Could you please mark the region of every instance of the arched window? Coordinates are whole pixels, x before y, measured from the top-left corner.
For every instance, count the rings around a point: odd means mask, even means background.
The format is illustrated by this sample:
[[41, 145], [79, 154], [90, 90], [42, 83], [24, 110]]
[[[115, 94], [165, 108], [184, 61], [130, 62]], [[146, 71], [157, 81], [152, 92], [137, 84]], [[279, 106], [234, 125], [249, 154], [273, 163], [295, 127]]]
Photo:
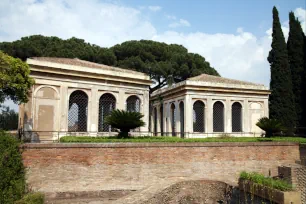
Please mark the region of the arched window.
[[181, 101], [179, 106], [180, 110], [180, 133], [181, 137], [184, 137], [184, 103], [182, 102]]
[[174, 104], [172, 103], [170, 108], [171, 110], [171, 126], [172, 136], [176, 136], [176, 109]]
[[232, 132], [242, 132], [242, 107], [240, 103], [239, 102], [235, 102], [234, 104], [233, 102], [232, 109]]
[[213, 108], [213, 131], [216, 132], [224, 132], [224, 106], [222, 102], [218, 101], [219, 102], [215, 102]]
[[98, 131], [101, 132], [109, 132], [113, 131], [113, 130], [110, 125], [109, 125], [105, 123], [105, 119], [116, 107], [116, 99], [113, 95], [109, 93], [106, 93], [102, 95], [99, 100], [99, 116]]
[[201, 101], [196, 101], [193, 105], [193, 132], [205, 132], [205, 114], [204, 110], [205, 106], [203, 102]]
[[160, 126], [161, 136], [163, 136], [163, 105], [161, 105], [160, 110]]
[[133, 95], [134, 96], [129, 96], [126, 101], [126, 110], [132, 112], [140, 112], [140, 100], [137, 96]]
[[157, 109], [155, 106], [153, 114], [154, 118], [154, 135], [157, 136]]
[[70, 96], [69, 101], [68, 120], [68, 131], [73, 132], [86, 132], [87, 130], [87, 125], [88, 105], [88, 96], [82, 91], [77, 90], [79, 91], [74, 91]]

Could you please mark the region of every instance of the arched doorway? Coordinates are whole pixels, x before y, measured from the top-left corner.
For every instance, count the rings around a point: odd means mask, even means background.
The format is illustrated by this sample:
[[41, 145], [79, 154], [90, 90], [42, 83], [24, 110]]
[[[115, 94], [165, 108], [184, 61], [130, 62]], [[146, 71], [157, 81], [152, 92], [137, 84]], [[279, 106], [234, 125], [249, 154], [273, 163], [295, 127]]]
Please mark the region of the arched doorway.
[[184, 138], [184, 103], [182, 102], [181, 101], [179, 106], [180, 110], [180, 134], [181, 138]]
[[70, 96], [69, 101], [68, 120], [68, 131], [71, 132], [85, 132], [87, 131], [87, 127], [88, 107], [88, 97], [86, 93], [82, 91], [78, 90], [73, 92]]
[[213, 131], [216, 132], [224, 132], [224, 106], [222, 102], [218, 101], [214, 103], [213, 110]]
[[232, 132], [242, 132], [242, 106], [239, 102], [235, 102], [234, 104], [233, 102], [232, 109]]
[[110, 132], [114, 131], [111, 127], [111, 126], [105, 123], [105, 121], [106, 117], [110, 115], [110, 114], [116, 107], [116, 99], [113, 95], [109, 93], [106, 93], [102, 95], [99, 100], [99, 116], [98, 131], [101, 132]]
[[205, 114], [204, 109], [205, 111], [205, 106], [203, 102], [198, 100], [193, 105], [193, 132], [205, 132]]
[[171, 111], [171, 128], [172, 136], [176, 136], [176, 108], [173, 102], [170, 107]]

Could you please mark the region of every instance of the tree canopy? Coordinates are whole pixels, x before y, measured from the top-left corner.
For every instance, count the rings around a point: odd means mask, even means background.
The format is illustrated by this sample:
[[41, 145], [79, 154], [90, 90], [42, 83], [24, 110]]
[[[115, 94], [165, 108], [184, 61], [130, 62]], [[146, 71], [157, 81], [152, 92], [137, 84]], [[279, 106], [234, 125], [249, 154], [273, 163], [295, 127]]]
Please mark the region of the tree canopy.
[[295, 16], [293, 12], [289, 12], [289, 24], [290, 28], [289, 35], [287, 43], [288, 55], [292, 79], [292, 87], [295, 104], [295, 110], [297, 118], [296, 119], [297, 126], [305, 125], [305, 121], [303, 121], [302, 117], [303, 107], [302, 94], [306, 94], [304, 78], [304, 34], [301, 25], [299, 21]]
[[271, 51], [269, 53], [268, 60], [270, 64], [271, 71], [271, 75], [270, 88], [272, 92], [269, 98], [270, 101], [269, 106], [270, 118], [274, 119], [278, 119], [287, 129], [288, 133], [292, 133], [295, 125], [296, 118], [294, 106], [294, 102], [292, 88], [291, 73], [289, 65], [288, 58], [287, 48], [284, 36], [282, 31], [277, 9], [274, 6], [273, 11], [273, 27]]
[[23, 103], [28, 101], [28, 94], [29, 90], [34, 83], [34, 80], [29, 76], [30, 72], [29, 66], [24, 62], [19, 59], [10, 56], [0, 51], [0, 104], [3, 103], [5, 99], [10, 99], [17, 103]]
[[104, 48], [93, 44], [87, 43], [83, 39], [72, 38], [65, 40], [55, 37], [48, 37], [40, 35], [32, 35], [34, 36], [24, 37], [19, 40], [12, 42], [4, 42], [0, 43], [0, 49], [12, 56], [25, 60], [30, 57], [54, 57], [77, 58], [93, 62], [139, 71], [147, 74], [156, 82], [155, 86], [151, 88], [150, 92], [169, 84], [179, 82], [186, 79], [203, 73], [213, 75], [219, 76], [218, 72], [199, 54], [189, 53], [187, 49], [181, 45], [173, 44], [168, 45], [164, 43], [147, 40], [133, 41], [128, 41], [114, 46], [110, 48]]

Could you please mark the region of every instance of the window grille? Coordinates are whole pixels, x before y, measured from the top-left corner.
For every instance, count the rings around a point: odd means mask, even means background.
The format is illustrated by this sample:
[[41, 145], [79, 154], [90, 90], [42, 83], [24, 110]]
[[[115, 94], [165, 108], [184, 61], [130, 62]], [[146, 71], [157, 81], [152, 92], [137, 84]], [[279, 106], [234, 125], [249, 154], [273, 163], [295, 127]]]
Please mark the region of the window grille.
[[239, 102], [235, 102], [234, 104], [233, 102], [232, 109], [232, 132], [242, 132], [242, 107], [240, 103]]
[[203, 102], [201, 101], [196, 101], [193, 105], [193, 132], [205, 132], [205, 106]]
[[128, 98], [126, 102], [126, 107], [127, 111], [134, 112], [140, 112], [140, 99], [136, 96], [132, 96], [128, 97]]
[[176, 122], [176, 109], [174, 104], [172, 102], [171, 107], [171, 122], [172, 136], [176, 136], [176, 124], [175, 126]]
[[218, 101], [219, 102], [215, 102], [213, 108], [213, 131], [216, 132], [224, 132], [224, 106], [222, 102]]
[[98, 131], [101, 132], [110, 132], [114, 131], [114, 128], [107, 124], [105, 122], [106, 117], [110, 115], [112, 111], [116, 108], [116, 99], [112, 94], [106, 93], [101, 96], [99, 100], [99, 116]]
[[154, 108], [154, 135], [157, 136], [157, 108]]
[[161, 106], [160, 109], [160, 126], [161, 136], [163, 136], [163, 106]]
[[[137, 96], [133, 95], [134, 96], [129, 96], [126, 101], [126, 110], [132, 112], [140, 112], [140, 100]], [[137, 128], [132, 130], [132, 131], [136, 132], [134, 131], [139, 132], [140, 130], [140, 128]]]
[[70, 96], [69, 101], [68, 120], [68, 131], [73, 132], [86, 132], [87, 130], [87, 125], [88, 105], [88, 96], [82, 91], [74, 91]]
[[180, 136], [183, 137], [184, 137], [184, 103], [182, 102], [181, 101], [179, 106], [180, 110], [180, 132], [181, 132]]

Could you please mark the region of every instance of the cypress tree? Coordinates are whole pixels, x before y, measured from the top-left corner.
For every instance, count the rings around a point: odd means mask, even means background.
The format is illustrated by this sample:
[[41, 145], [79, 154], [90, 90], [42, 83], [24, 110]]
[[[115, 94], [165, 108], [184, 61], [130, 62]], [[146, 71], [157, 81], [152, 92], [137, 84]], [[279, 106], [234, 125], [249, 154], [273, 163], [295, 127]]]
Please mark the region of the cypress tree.
[[302, 84], [304, 80], [304, 34], [300, 23], [298, 19], [296, 19], [294, 13], [290, 11], [289, 16], [289, 25], [290, 29], [289, 36], [287, 44], [288, 54], [288, 59], [289, 61], [292, 80], [292, 84], [293, 96], [295, 105], [296, 123], [297, 128], [303, 124], [302, 116], [303, 108], [303, 103], [302, 98], [304, 85]]
[[296, 120], [294, 104], [292, 88], [291, 74], [289, 65], [288, 61], [288, 57], [287, 48], [284, 36], [282, 31], [277, 9], [273, 6], [273, 27], [271, 51], [269, 53], [268, 60], [270, 64], [271, 74], [270, 88], [272, 92], [269, 98], [270, 103], [269, 104], [270, 114], [270, 118], [279, 119], [287, 129], [287, 133], [292, 134], [294, 129]]

